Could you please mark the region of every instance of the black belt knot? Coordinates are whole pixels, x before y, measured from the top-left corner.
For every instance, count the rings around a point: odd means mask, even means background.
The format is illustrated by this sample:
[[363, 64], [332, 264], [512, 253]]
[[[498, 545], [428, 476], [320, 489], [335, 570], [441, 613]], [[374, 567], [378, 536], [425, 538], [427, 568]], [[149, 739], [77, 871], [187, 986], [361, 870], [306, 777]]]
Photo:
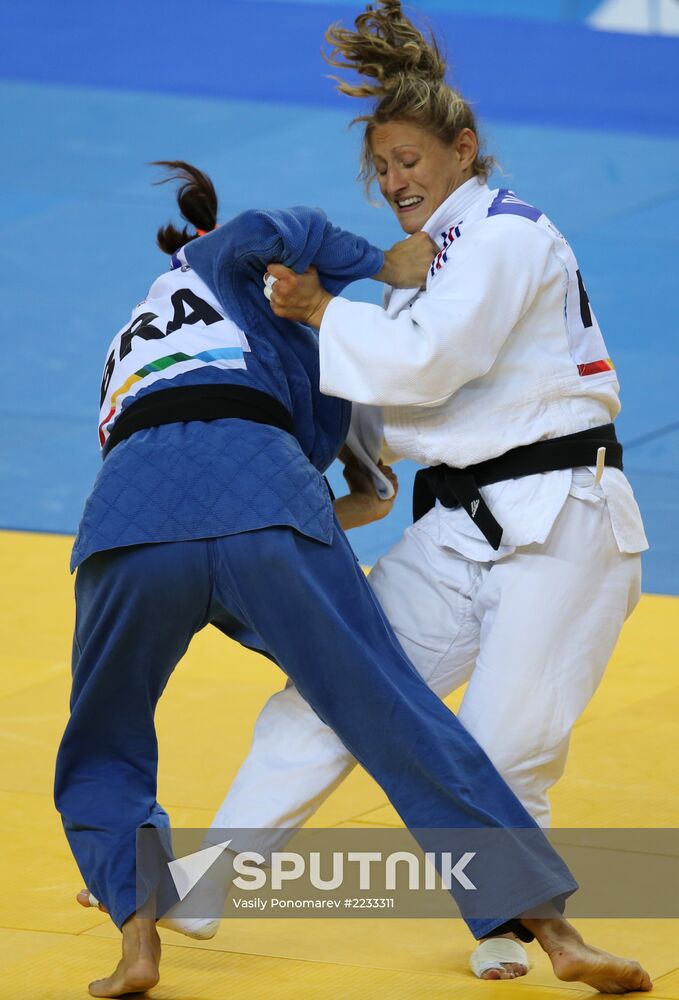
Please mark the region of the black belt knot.
[[617, 440], [613, 423], [587, 430], [515, 448], [500, 456], [465, 468], [453, 468], [443, 464], [420, 470], [416, 475], [413, 490], [413, 520], [418, 520], [432, 508], [438, 499], [449, 510], [462, 506], [493, 548], [497, 550], [500, 546], [503, 529], [496, 520], [479, 492], [479, 488], [494, 483], [535, 474], [584, 466], [596, 466], [598, 448], [606, 448], [605, 464], [622, 470], [622, 446]]

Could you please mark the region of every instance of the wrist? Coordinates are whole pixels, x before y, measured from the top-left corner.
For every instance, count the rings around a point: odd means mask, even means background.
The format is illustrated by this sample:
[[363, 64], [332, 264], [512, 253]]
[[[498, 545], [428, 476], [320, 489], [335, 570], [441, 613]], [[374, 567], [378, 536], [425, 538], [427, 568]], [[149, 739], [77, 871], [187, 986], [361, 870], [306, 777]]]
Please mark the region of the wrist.
[[391, 250], [385, 250], [383, 256], [383, 266], [376, 274], [371, 277], [375, 280], [389, 285], [393, 285], [395, 276]]
[[381, 518], [382, 514], [379, 510], [379, 501], [366, 494], [353, 492], [334, 500], [334, 511], [344, 531], [354, 528], [363, 526]]
[[311, 326], [318, 330], [319, 330], [326, 310], [328, 306], [333, 299], [333, 296], [325, 292], [319, 302], [307, 319], [307, 325]]

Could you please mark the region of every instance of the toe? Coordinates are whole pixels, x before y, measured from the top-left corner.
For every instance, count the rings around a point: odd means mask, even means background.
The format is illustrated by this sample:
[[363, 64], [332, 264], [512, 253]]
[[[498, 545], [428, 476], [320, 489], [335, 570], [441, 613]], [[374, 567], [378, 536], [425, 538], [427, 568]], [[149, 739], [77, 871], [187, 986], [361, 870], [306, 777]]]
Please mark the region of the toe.
[[103, 913], [108, 914], [107, 908], [100, 902], [93, 897], [87, 889], [83, 889], [77, 894], [76, 899], [80, 905], [86, 908], [96, 908]]
[[505, 980], [515, 978], [515, 975], [508, 966], [504, 962], [501, 966], [487, 970], [481, 975], [481, 978], [487, 980]]

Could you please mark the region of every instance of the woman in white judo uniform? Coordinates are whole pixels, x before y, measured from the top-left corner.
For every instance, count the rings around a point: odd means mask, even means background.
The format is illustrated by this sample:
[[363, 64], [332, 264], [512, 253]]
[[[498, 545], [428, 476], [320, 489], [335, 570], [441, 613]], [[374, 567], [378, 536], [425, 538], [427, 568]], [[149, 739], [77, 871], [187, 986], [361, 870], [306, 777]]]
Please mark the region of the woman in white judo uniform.
[[[370, 573], [371, 583], [405, 651], [431, 688], [442, 698], [468, 681], [459, 716], [539, 825], [549, 825], [548, 791], [564, 770], [571, 730], [598, 686], [622, 626], [640, 593], [640, 552], [647, 547], [639, 512], [625, 475], [611, 422], [619, 411], [618, 382], [571, 248], [546, 216], [508, 190], [491, 190], [486, 183], [493, 161], [479, 154], [475, 120], [467, 102], [444, 82], [445, 65], [434, 40], [428, 43], [392, 0], [357, 17], [355, 31], [332, 27], [333, 65], [354, 68], [363, 77], [355, 87], [343, 82], [338, 89], [352, 97], [374, 97], [375, 107], [364, 118], [363, 179], [374, 179], [407, 234], [424, 230], [439, 246], [424, 288], [387, 293], [384, 309], [329, 295], [313, 273], [302, 276], [272, 264], [267, 289], [275, 314], [309, 323], [320, 331], [321, 391], [354, 400], [354, 422], [364, 426], [380, 422], [389, 454], [409, 458], [428, 468], [416, 485], [416, 522]], [[317, 717], [292, 685], [269, 700], [257, 721], [252, 749], [214, 821], [215, 828], [301, 826], [355, 764], [346, 747]], [[511, 938], [483, 941], [472, 957], [472, 969], [482, 978], [505, 978], [526, 973], [529, 960], [520, 942]]]

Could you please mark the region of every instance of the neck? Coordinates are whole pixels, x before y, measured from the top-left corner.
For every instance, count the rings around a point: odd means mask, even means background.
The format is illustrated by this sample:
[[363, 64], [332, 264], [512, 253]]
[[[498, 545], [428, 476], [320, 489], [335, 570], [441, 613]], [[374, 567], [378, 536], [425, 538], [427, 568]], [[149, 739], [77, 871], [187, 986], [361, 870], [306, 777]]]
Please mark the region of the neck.
[[441, 203], [422, 228], [431, 237], [436, 240], [443, 225], [447, 228], [453, 222], [461, 222], [466, 214], [470, 211], [480, 198], [489, 190], [481, 178], [474, 176], [463, 182]]

